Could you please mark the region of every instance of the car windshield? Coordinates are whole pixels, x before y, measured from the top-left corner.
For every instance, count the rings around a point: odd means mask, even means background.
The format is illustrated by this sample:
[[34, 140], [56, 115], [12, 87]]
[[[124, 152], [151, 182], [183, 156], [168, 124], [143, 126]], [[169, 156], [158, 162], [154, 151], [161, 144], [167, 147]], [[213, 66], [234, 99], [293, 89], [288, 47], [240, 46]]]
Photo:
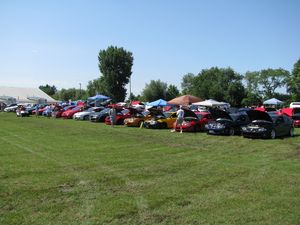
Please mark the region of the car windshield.
[[63, 108], [65, 109], [63, 110], [67, 110], [72, 106], [67, 106]]
[[199, 120], [201, 120], [202, 119], [204, 115], [202, 114], [196, 114]]
[[71, 110], [78, 110], [82, 107], [76, 107]]
[[102, 110], [101, 113], [102, 114], [108, 113], [110, 109], [108, 108], [106, 108]]
[[124, 115], [126, 114], [130, 111], [128, 109], [125, 109], [120, 112], [123, 116]]
[[268, 113], [272, 119], [273, 122], [275, 122], [278, 116], [276, 113]]

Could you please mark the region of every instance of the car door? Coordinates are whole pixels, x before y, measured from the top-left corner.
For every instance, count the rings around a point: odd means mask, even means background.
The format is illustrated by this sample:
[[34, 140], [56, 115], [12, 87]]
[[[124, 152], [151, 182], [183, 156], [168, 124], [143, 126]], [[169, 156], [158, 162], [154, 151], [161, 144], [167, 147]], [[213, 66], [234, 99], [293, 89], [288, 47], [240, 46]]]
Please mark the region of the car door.
[[283, 116], [278, 116], [275, 121], [275, 126], [276, 136], [281, 136], [285, 135], [286, 126], [285, 123]]

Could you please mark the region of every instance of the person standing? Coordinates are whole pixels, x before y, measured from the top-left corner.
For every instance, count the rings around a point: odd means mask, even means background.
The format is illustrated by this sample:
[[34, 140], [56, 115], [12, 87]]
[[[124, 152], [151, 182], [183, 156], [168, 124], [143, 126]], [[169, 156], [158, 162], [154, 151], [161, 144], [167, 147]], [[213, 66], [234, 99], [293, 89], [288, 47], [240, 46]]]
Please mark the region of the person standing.
[[116, 120], [116, 111], [115, 106], [111, 106], [111, 109], [109, 111], [109, 115], [110, 119], [111, 127], [114, 127]]
[[40, 105], [36, 104], [35, 109], [35, 114], [37, 118], [39, 115], [39, 106]]
[[181, 104], [178, 111], [177, 109], [177, 113], [176, 111], [177, 118], [175, 124], [174, 131], [176, 131], [176, 128], [179, 124], [180, 128], [180, 133], [182, 133], [182, 126], [184, 119], [184, 109], [183, 111]]

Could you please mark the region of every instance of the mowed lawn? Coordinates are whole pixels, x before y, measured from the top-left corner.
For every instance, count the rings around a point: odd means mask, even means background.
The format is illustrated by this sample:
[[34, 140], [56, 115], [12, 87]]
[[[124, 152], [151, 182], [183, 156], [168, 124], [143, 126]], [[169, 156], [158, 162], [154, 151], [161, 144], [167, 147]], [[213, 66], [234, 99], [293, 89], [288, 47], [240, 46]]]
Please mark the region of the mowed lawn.
[[[252, 140], [237, 136], [231, 137], [209, 136], [204, 133], [172, 133], [168, 130], [154, 130], [124, 127], [120, 126], [113, 128], [104, 124], [70, 120], [39, 118], [17, 118], [14, 114], [0, 113], [0, 224], [9, 225], [26, 224], [30, 225], [41, 224], [81, 224], [226, 224], [300, 224], [300, 137], [271, 140]], [[299, 128], [295, 134], [300, 134]]]

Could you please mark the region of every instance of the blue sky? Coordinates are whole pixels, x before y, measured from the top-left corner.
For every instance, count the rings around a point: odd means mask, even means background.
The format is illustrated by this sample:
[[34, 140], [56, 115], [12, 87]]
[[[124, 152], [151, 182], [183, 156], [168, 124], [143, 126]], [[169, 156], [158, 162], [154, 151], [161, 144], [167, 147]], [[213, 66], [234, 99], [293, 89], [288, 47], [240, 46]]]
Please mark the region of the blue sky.
[[224, 67], [230, 67], [242, 74], [248, 71], [280, 67], [291, 71], [293, 65], [300, 57], [300, 0], [213, 0], [209, 1], [195, 0], [182, 1], [178, 0], [115, 0], [103, 1], [81, 0], [17, 1], [13, 0], [9, 1], [0, 0], [0, 86], [36, 87], [46, 84], [54, 85], [60, 89], [74, 87], [79, 88], [79, 82], [84, 89], [88, 81], [100, 76], [97, 57], [100, 50], [105, 49], [111, 45], [125, 48], [133, 53], [134, 61], [132, 80], [132, 92], [138, 95], [150, 80], [160, 80], [180, 87], [181, 80], [183, 75], [190, 72], [196, 74], [202, 70], [213, 66]]

